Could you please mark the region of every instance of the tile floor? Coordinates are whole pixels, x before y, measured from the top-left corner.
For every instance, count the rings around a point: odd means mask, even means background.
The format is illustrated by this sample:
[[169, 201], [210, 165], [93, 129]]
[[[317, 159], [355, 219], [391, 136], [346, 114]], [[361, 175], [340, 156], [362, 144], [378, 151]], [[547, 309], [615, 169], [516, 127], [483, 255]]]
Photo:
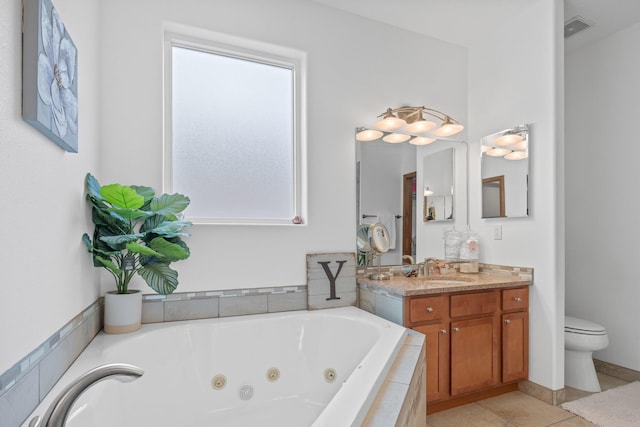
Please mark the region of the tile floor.
[[[427, 427], [577, 427], [590, 427], [595, 425], [559, 407], [547, 404], [522, 392], [516, 391], [436, 413], [427, 416]], [[628, 382], [598, 372], [601, 387], [604, 391], [625, 384]], [[567, 388], [566, 393], [567, 402], [592, 394], [584, 391]]]

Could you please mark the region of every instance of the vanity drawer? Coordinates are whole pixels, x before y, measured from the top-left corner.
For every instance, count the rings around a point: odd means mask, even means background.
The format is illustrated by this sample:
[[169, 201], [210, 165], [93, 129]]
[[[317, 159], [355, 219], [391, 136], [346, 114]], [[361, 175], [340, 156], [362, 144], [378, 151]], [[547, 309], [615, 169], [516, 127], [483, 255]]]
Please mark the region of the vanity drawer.
[[458, 295], [451, 295], [451, 317], [462, 317], [475, 315], [492, 314], [499, 310], [500, 296], [499, 291], [490, 291], [488, 292], [482, 292]]
[[437, 320], [447, 317], [448, 307], [448, 296], [431, 296], [433, 297], [411, 298], [409, 305], [409, 322], [413, 323]]
[[504, 311], [519, 310], [526, 310], [528, 307], [528, 303], [529, 291], [528, 287], [523, 287], [525, 288], [508, 289], [502, 290], [502, 308]]

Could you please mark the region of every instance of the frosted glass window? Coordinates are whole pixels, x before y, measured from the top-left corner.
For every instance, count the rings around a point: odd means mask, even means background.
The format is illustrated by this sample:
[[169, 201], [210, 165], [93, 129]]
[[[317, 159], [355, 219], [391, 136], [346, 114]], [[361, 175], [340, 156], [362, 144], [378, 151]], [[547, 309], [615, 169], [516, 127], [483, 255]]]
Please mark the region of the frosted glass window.
[[296, 172], [294, 67], [273, 64], [244, 57], [173, 45], [171, 49], [171, 140], [172, 191], [188, 195], [192, 199], [186, 215], [191, 219], [235, 220], [254, 222], [291, 222], [296, 214]]

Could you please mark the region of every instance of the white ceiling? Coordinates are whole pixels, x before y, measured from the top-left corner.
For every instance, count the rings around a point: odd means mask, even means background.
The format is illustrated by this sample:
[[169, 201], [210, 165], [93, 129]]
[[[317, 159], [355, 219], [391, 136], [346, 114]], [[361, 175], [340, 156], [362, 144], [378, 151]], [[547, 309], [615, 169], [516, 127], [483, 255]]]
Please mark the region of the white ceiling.
[[[518, 15], [520, 11], [531, 5], [531, 0], [312, 0], [319, 3], [356, 14], [374, 20], [382, 22], [463, 46], [470, 46], [475, 38], [486, 29]], [[595, 24], [593, 26], [567, 39], [565, 48], [569, 51], [593, 42], [640, 21], [640, 0], [565, 0], [565, 22], [577, 15]]]

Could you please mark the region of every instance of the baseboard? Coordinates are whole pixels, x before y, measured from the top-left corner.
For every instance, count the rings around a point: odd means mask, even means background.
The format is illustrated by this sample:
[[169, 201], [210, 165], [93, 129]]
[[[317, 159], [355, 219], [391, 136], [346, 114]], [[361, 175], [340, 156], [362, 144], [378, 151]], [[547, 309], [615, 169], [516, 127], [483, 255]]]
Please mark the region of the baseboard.
[[596, 371], [610, 376], [616, 378], [629, 382], [640, 381], [640, 371], [638, 371], [596, 359], [593, 359]]
[[551, 405], [557, 406], [565, 402], [565, 389], [553, 390], [530, 381], [527, 380], [518, 382], [518, 390]]
[[[566, 398], [565, 389], [556, 390], [552, 390], [540, 385], [527, 380], [518, 383], [518, 390], [551, 405], [557, 406], [565, 402]], [[635, 370], [623, 367], [607, 362], [596, 359], [593, 359], [596, 371], [628, 382], [636, 381], [640, 381], [640, 371]]]

